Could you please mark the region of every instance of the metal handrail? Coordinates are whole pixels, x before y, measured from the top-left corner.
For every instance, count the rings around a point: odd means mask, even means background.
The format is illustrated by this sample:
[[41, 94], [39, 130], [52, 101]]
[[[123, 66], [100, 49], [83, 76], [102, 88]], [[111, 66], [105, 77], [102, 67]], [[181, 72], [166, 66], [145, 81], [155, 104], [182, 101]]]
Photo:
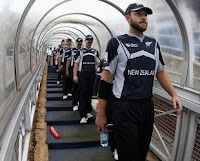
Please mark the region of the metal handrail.
[[2, 147], [0, 151], [0, 161], [11, 161], [13, 155], [14, 157], [13, 152], [17, 153], [17, 158], [15, 158], [19, 161], [27, 161], [28, 155], [29, 144], [31, 133], [33, 121], [35, 110], [36, 104], [36, 100], [37, 100], [40, 87], [40, 84], [42, 77], [45, 64], [45, 57], [43, 61], [44, 62], [42, 62], [32, 78], [29, 82], [29, 84], [24, 91], [24, 92], [20, 99], [16, 105], [15, 110], [10, 118], [10, 119], [5, 129], [5, 133], [1, 136], [2, 142]]

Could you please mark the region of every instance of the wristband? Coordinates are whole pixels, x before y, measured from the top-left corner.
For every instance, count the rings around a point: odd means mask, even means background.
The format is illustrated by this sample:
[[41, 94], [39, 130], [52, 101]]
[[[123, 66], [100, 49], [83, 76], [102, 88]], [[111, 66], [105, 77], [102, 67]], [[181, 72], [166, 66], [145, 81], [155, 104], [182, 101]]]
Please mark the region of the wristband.
[[102, 99], [108, 100], [110, 96], [110, 93], [112, 89], [112, 84], [107, 82], [103, 80], [100, 80], [99, 89], [98, 93], [98, 97]]

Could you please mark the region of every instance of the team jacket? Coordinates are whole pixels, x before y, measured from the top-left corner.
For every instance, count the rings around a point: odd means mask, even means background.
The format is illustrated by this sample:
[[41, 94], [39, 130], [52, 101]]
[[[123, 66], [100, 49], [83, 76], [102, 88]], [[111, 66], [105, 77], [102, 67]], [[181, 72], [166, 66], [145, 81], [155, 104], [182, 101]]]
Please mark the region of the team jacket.
[[72, 54], [70, 58], [69, 59], [71, 62], [71, 67], [75, 66], [74, 65], [75, 60], [79, 57], [80, 53], [80, 51], [81, 49], [76, 48], [72, 48]]
[[116, 98], [133, 100], [136, 99], [149, 99], [153, 96], [152, 92], [154, 79], [157, 72], [164, 70], [164, 61], [163, 61], [158, 42], [155, 39], [145, 36], [141, 39], [131, 34], [125, 34], [112, 39], [108, 42], [106, 52], [106, 65], [105, 69], [110, 71], [114, 76], [113, 89], [113, 93]]
[[67, 62], [67, 58], [68, 60], [71, 56], [72, 52], [72, 48], [70, 47], [65, 47], [61, 49], [60, 54], [62, 58], [62, 63], [66, 63]]
[[99, 56], [99, 54], [97, 50], [93, 48], [88, 49], [84, 47], [84, 49], [83, 47], [80, 51], [80, 54], [76, 60], [74, 61], [78, 63], [79, 63], [79, 69], [77, 70], [82, 71], [95, 71], [96, 69], [96, 63], [99, 62], [100, 62], [100, 60], [98, 56]]

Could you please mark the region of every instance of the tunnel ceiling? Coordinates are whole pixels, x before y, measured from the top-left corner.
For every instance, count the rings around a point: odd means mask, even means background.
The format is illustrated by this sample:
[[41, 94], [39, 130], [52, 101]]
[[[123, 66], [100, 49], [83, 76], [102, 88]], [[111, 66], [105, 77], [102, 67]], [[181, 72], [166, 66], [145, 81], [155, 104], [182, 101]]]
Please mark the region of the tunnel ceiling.
[[[93, 35], [94, 39], [94, 45], [93, 47], [99, 49], [100, 53], [104, 52], [108, 40], [112, 37], [117, 35], [122, 34], [128, 31], [128, 26], [123, 14], [125, 9], [129, 4], [137, 1], [128, 0], [124, 1], [116, 1], [112, 0], [108, 1], [102, 0], [64, 0], [66, 1], [54, 0], [48, 1], [42, 0], [36, 0], [32, 5], [25, 19], [24, 23], [22, 27], [21, 37], [23, 37], [21, 41], [24, 42], [23, 38], [25, 37], [31, 41], [31, 48], [35, 47], [36, 48], [46, 45], [47, 46], [53, 46], [57, 47], [60, 43], [62, 39], [69, 37], [74, 40], [78, 37], [84, 38], [85, 35], [89, 34]], [[151, 1], [143, 1], [144, 5], [151, 7], [154, 5], [156, 7]], [[59, 30], [62, 30], [62, 34], [59, 33]], [[151, 24], [150, 23], [149, 27], [151, 31]], [[56, 34], [56, 42], [54, 39]], [[63, 26], [65, 29], [59, 27]], [[60, 42], [58, 40], [60, 36]]]
[[[45, 45], [48, 46], [53, 46], [57, 47], [60, 43], [62, 39], [69, 37], [74, 40], [78, 37], [84, 38], [85, 35], [89, 34], [93, 35], [94, 39], [94, 48], [97, 48], [101, 53], [105, 51], [105, 48], [108, 40], [112, 37], [117, 35], [122, 34], [128, 31], [128, 26], [123, 14], [125, 9], [129, 4], [137, 1], [128, 0], [124, 1], [116, 1], [112, 0], [108, 1], [102, 0], [67, 0], [63, 1], [57, 0], [48, 1], [42, 0], [38, 0], [33, 3], [25, 19], [22, 32], [20, 37], [27, 37], [31, 42], [31, 48], [33, 47], [37, 48]], [[143, 4], [152, 7], [153, 3], [149, 0], [148, 2], [144, 1]], [[150, 23], [149, 27], [151, 31], [151, 24]], [[62, 34], [59, 33], [62, 31]], [[56, 41], [53, 39], [56, 38]], [[60, 41], [57, 40], [60, 38]]]
[[[126, 23], [123, 14], [123, 9], [118, 6], [111, 1], [89, 0], [73, 0], [59, 1], [54, 0], [47, 3], [43, 0], [36, 0], [33, 4], [24, 22], [23, 30], [22, 34], [26, 34], [32, 41], [32, 47], [40, 46], [45, 44], [53, 46], [57, 46], [61, 43], [58, 40], [60, 36], [60, 40], [70, 36], [73, 39], [80, 37], [84, 38], [85, 35], [90, 34], [94, 36], [94, 42], [95, 46], [100, 52], [104, 49], [106, 44], [105, 39], [107, 40], [113, 36], [119, 34], [121, 31], [121, 35], [127, 29], [127, 25], [119, 25]], [[59, 30], [62, 30], [62, 33], [66, 31], [63, 35], [59, 34]], [[34, 30], [31, 34], [26, 31], [31, 31]], [[56, 34], [56, 41], [52, 39], [54, 39]], [[71, 35], [77, 35], [74, 37]], [[63, 26], [63, 28], [60, 27]]]

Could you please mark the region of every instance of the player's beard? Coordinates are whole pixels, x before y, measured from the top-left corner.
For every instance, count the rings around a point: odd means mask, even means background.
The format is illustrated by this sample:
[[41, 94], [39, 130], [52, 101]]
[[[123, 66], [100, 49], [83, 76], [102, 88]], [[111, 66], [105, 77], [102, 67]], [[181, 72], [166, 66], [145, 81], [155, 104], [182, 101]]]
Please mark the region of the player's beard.
[[146, 31], [148, 23], [147, 25], [147, 22], [144, 23], [146, 23], [146, 27], [145, 28], [140, 26], [138, 25], [140, 24], [135, 23], [131, 18], [131, 27], [137, 30], [137, 31], [142, 32]]

